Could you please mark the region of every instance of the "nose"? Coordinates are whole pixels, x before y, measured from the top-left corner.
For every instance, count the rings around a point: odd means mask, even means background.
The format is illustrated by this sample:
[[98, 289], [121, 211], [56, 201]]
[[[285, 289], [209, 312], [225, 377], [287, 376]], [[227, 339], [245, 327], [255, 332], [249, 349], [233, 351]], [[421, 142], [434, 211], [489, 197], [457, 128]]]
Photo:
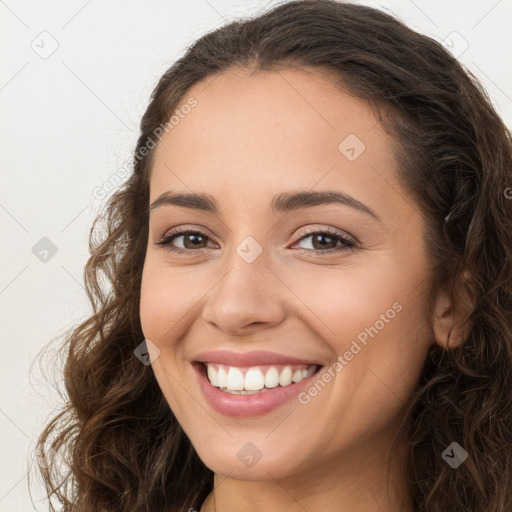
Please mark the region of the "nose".
[[285, 317], [285, 294], [283, 290], [284, 284], [268, 266], [265, 258], [261, 256], [254, 262], [248, 263], [236, 254], [230, 261], [231, 264], [227, 271], [209, 293], [202, 314], [203, 320], [229, 335], [246, 335], [261, 329], [266, 329], [276, 326], [282, 322]]

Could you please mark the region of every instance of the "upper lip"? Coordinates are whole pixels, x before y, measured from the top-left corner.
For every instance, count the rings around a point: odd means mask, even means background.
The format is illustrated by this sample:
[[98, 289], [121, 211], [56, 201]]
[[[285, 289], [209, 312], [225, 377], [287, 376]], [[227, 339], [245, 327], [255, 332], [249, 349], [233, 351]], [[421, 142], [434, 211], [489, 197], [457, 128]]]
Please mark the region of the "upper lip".
[[302, 365], [309, 365], [316, 364], [322, 366], [322, 362], [302, 359], [278, 353], [263, 351], [234, 352], [225, 350], [214, 350], [201, 353], [196, 356], [195, 361], [205, 363], [214, 363], [223, 364], [231, 366], [251, 366], [279, 364]]

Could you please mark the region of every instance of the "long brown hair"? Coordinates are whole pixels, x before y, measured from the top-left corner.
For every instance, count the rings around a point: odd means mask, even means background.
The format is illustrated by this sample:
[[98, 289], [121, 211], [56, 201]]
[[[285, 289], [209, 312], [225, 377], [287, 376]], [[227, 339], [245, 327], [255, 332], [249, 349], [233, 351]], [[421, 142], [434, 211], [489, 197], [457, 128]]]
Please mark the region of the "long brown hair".
[[[329, 0], [290, 1], [254, 18], [233, 21], [201, 37], [161, 76], [141, 121], [131, 176], [111, 197], [90, 232], [90, 256], [85, 269], [86, 290], [93, 309], [91, 316], [67, 334], [62, 349], [67, 354], [64, 372], [67, 401], [63, 410], [48, 424], [37, 442], [38, 461], [51, 504], [61, 504], [64, 512], [131, 512], [198, 509], [213, 486], [213, 474], [202, 462], [168, 406], [150, 366], [142, 364], [133, 352], [144, 339], [139, 318], [140, 285], [148, 236], [149, 175], [153, 151], [143, 151], [186, 99], [190, 86], [233, 67], [272, 70], [281, 65], [322, 69], [341, 87], [380, 110], [382, 124], [395, 139], [400, 178], [429, 223], [425, 239], [431, 268], [432, 298], [440, 286], [446, 286], [454, 304], [466, 310], [464, 321], [469, 330], [459, 347], [432, 346], [398, 434], [410, 443], [410, 485], [415, 511], [503, 512], [512, 501], [512, 148], [511, 135], [476, 78], [439, 44], [377, 9]], [[441, 454], [455, 441], [469, 454], [457, 470], [447, 465]]]

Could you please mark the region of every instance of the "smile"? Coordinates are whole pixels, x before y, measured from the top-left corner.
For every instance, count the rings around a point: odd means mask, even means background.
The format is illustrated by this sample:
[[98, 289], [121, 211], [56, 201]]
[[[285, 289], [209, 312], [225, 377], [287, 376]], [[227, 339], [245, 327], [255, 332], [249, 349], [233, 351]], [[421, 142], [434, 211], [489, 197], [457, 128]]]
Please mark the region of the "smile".
[[298, 397], [299, 393], [309, 385], [323, 366], [318, 364], [306, 365], [278, 365], [238, 367], [215, 363], [205, 363], [196, 361], [192, 365], [195, 371], [200, 389], [208, 405], [215, 411], [223, 416], [244, 418], [255, 417], [269, 413], [286, 403]]
[[212, 385], [220, 389], [225, 392], [244, 395], [265, 392], [278, 386], [285, 387], [303, 380], [314, 374], [319, 365], [280, 365], [264, 366], [238, 367], [212, 363], [205, 363], [208, 379]]

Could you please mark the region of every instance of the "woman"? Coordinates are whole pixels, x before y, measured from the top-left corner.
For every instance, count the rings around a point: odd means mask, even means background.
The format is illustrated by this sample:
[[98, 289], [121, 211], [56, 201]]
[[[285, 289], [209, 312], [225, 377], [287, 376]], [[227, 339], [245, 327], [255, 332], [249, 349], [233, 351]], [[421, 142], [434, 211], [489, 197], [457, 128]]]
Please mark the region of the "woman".
[[[510, 134], [475, 78], [438, 44], [377, 9], [325, 0], [288, 1], [255, 19], [237, 20], [200, 38], [161, 78], [142, 119], [131, 178], [108, 202], [105, 218], [108, 234], [99, 241], [91, 239], [91, 256], [86, 266], [87, 289], [95, 314], [71, 333], [64, 347], [68, 352], [65, 376], [69, 400], [66, 410], [50, 423], [38, 441], [41, 467], [51, 499], [66, 511], [346, 511], [503, 511], [512, 498], [512, 200], [512, 147]], [[67, 456], [70, 471], [59, 476], [49, 454]], [[99, 284], [106, 276], [112, 289]]]

